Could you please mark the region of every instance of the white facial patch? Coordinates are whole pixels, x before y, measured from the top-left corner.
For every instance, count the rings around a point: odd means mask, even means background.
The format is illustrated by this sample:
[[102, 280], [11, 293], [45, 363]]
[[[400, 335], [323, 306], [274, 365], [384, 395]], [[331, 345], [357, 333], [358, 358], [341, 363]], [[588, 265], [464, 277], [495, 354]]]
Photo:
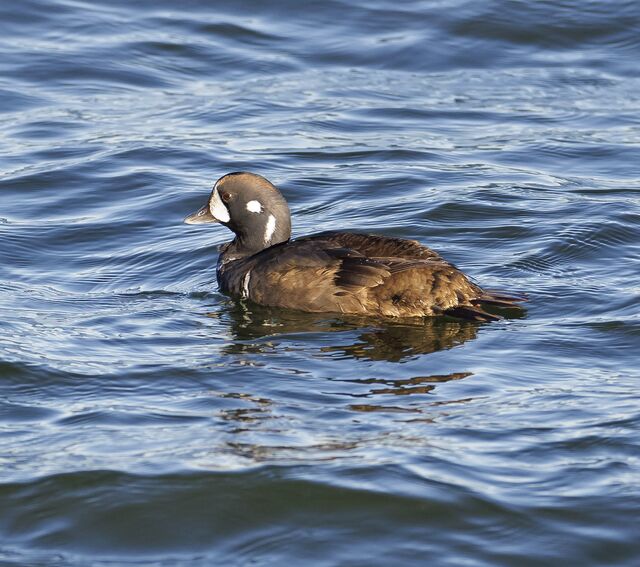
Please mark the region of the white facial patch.
[[213, 189], [213, 193], [209, 203], [209, 207], [210, 211], [214, 218], [223, 223], [227, 223], [230, 221], [230, 217], [229, 212], [226, 206], [221, 199], [217, 190], [217, 182]]
[[255, 213], [257, 214], [262, 212], [262, 206], [260, 202], [256, 200], [252, 200], [248, 202], [247, 201], [246, 208], [249, 212]]
[[269, 243], [275, 231], [276, 227], [276, 220], [274, 215], [269, 215], [267, 222], [265, 231], [264, 240], [265, 244]]

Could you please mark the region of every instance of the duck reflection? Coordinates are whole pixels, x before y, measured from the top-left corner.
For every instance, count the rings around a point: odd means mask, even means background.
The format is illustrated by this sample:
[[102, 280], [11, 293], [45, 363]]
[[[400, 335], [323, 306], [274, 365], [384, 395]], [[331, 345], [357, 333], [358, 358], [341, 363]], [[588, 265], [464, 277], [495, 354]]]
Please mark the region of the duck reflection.
[[[475, 338], [481, 323], [440, 318], [425, 318], [388, 321], [361, 317], [305, 313], [234, 302], [225, 305], [222, 311], [208, 315], [228, 319], [230, 329], [235, 340], [224, 349], [227, 354], [255, 353], [272, 349], [275, 341], [298, 340], [304, 335], [319, 337], [313, 341], [324, 345], [319, 348], [321, 353], [341, 359], [350, 358], [376, 361], [401, 362], [417, 356], [451, 348]], [[259, 343], [251, 343], [257, 339], [268, 339]]]
[[373, 395], [391, 394], [396, 395], [422, 394], [429, 393], [435, 388], [435, 384], [456, 380], [460, 380], [473, 375], [469, 372], [460, 372], [444, 375], [418, 376], [406, 379], [389, 379], [375, 378], [352, 380], [342, 380], [348, 382], [359, 384], [375, 384], [382, 385], [385, 387], [375, 387], [364, 394], [351, 394], [355, 397], [365, 397]]
[[[454, 389], [454, 396], [433, 395], [444, 383], [462, 380], [472, 376], [471, 372], [407, 376], [405, 369], [396, 376], [394, 370], [384, 365], [357, 365], [371, 373], [362, 377], [339, 372], [344, 365], [330, 364], [337, 372], [310, 377], [318, 387], [302, 401], [297, 391], [294, 404], [277, 388], [272, 390], [269, 381], [231, 382], [228, 387], [234, 389], [217, 393], [230, 403], [219, 412], [229, 435], [224, 450], [233, 457], [254, 462], [330, 461], [353, 457], [354, 451], [368, 447], [374, 437], [387, 443], [416, 445], [424, 441], [423, 424], [431, 424], [448, 411], [436, 407], [443, 404], [459, 404], [471, 401], [465, 389]], [[477, 323], [439, 318], [396, 321], [323, 314], [310, 314], [230, 301], [219, 306], [216, 312], [210, 313], [231, 336], [223, 350], [233, 364], [273, 367], [268, 355], [293, 353], [292, 364], [281, 364], [282, 358], [277, 355], [278, 364], [288, 372], [304, 373], [307, 356], [344, 360], [400, 362], [438, 351], [455, 347], [475, 338], [482, 323]], [[326, 410], [331, 413], [333, 426], [330, 431], [326, 430]], [[251, 388], [251, 392], [237, 392], [238, 387]], [[298, 364], [297, 353], [302, 353], [303, 365]], [[373, 435], [382, 428], [386, 433]]]

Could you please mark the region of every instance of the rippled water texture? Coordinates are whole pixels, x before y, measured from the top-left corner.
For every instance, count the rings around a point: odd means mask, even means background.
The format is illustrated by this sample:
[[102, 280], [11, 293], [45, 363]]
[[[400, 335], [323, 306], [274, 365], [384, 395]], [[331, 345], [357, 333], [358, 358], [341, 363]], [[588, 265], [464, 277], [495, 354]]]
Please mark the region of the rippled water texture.
[[[0, 561], [4, 565], [312, 565], [635, 566], [640, 562], [639, 254], [640, 250], [640, 3], [633, 1], [388, 1], [270, 2], [24, 0], [0, 3]], [[413, 237], [441, 252], [485, 286], [530, 294], [526, 315], [487, 325], [446, 320], [382, 321], [298, 314], [233, 302], [218, 293], [214, 273], [218, 245], [230, 239], [223, 227], [182, 225], [182, 218], [201, 205], [217, 176], [241, 168], [261, 173], [281, 187], [292, 207], [295, 235], [338, 228]]]

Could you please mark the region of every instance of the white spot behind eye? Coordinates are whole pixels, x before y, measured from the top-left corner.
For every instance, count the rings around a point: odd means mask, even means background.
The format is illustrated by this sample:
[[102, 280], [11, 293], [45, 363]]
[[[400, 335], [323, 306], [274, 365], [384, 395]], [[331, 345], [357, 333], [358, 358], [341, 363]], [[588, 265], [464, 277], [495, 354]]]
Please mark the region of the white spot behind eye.
[[276, 220], [273, 215], [269, 215], [267, 222], [266, 227], [264, 238], [265, 245], [269, 243], [275, 231], [276, 227]]
[[217, 190], [217, 182], [213, 189], [213, 195], [210, 201], [209, 205], [210, 211], [214, 218], [221, 222], [226, 223], [230, 222], [230, 217], [229, 212], [226, 206], [222, 201]]
[[260, 202], [256, 200], [252, 200], [248, 202], [247, 201], [246, 207], [248, 211], [255, 213], [261, 213], [262, 211], [262, 206]]

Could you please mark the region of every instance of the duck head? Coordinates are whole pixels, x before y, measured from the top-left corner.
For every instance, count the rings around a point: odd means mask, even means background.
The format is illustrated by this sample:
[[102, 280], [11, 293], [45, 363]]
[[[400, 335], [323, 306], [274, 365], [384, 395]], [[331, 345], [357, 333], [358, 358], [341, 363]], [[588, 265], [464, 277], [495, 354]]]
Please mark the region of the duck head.
[[264, 177], [249, 172], [234, 172], [223, 176], [214, 185], [207, 202], [201, 209], [183, 219], [186, 224], [221, 223], [236, 234], [235, 242], [237, 250], [253, 253], [288, 240], [291, 234], [291, 224], [289, 207], [279, 190]]

